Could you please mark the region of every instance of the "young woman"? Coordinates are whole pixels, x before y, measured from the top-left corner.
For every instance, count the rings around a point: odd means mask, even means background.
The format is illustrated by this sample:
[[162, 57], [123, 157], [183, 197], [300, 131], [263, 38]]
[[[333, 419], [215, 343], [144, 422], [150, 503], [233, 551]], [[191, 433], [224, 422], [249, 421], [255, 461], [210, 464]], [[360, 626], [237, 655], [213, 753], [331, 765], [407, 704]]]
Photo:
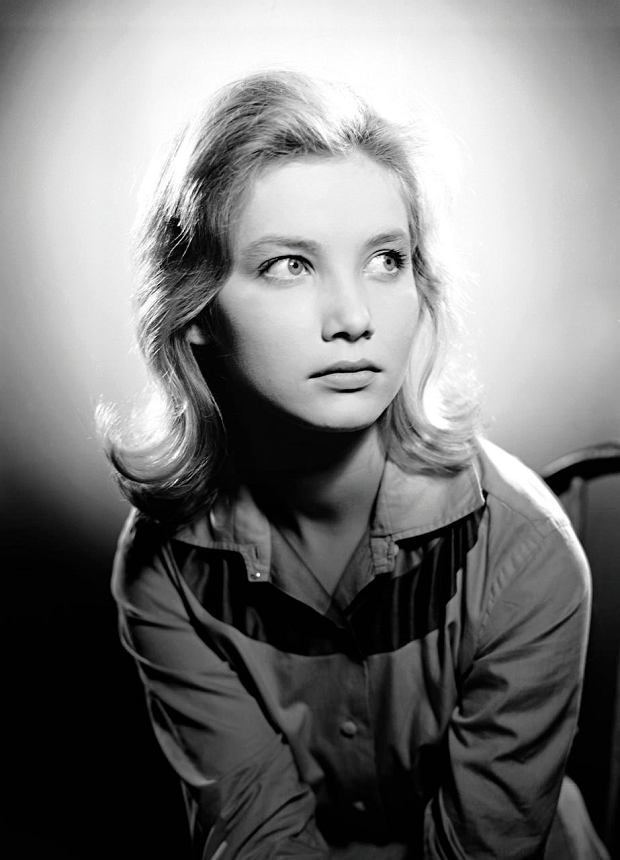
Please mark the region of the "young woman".
[[164, 165], [142, 224], [137, 312], [139, 342], [158, 389], [159, 418], [140, 449], [108, 443], [122, 488], [135, 507], [120, 540], [113, 582], [123, 644], [137, 660], [157, 738], [184, 788], [197, 858], [525, 858], [541, 856], [550, 832], [577, 717], [588, 623], [589, 584], [586, 560], [561, 509], [535, 476], [511, 456], [476, 436], [472, 403], [452, 386], [442, 358], [448, 337], [449, 283], [435, 252], [431, 201], [425, 198], [419, 141], [343, 90], [289, 73], [265, 73], [229, 85], [181, 134]]

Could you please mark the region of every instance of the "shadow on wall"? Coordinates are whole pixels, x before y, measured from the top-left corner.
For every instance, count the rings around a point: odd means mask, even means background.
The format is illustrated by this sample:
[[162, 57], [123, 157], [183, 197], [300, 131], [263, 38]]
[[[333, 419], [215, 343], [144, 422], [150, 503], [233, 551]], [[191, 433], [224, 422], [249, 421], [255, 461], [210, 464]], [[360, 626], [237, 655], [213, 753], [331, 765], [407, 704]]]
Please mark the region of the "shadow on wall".
[[80, 531], [55, 513], [52, 499], [20, 492], [16, 481], [6, 497], [12, 499], [7, 544], [9, 561], [5, 569], [9, 589], [2, 606], [2, 626], [7, 634], [5, 670], [6, 758], [2, 767], [10, 800], [2, 802], [6, 814], [5, 837], [20, 858], [44, 857], [48, 860], [182, 860], [188, 853], [185, 816], [178, 782], [162, 758], [147, 719], [144, 697], [136, 671], [117, 640], [116, 611], [108, 588], [115, 539]]

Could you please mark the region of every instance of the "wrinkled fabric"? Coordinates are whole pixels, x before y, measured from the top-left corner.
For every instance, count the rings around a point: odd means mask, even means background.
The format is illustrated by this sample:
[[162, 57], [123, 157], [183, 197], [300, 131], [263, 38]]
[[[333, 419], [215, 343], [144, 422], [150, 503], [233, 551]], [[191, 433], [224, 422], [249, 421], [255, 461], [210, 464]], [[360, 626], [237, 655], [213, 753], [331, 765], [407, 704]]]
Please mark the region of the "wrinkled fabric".
[[565, 777], [562, 783], [557, 812], [554, 818], [546, 847], [545, 860], [610, 860], [609, 853], [595, 831], [578, 787], [569, 777]]
[[475, 462], [457, 475], [443, 477], [406, 473], [387, 460], [369, 528], [331, 596], [285, 544], [245, 487], [224, 498], [191, 525], [172, 533], [134, 511], [119, 541], [113, 580], [122, 642], [138, 664], [156, 737], [184, 787], [197, 858], [374, 858], [378, 860], [541, 857], [554, 815], [578, 713], [589, 617], [590, 589], [587, 561], [560, 506], [538, 478], [521, 463], [485, 441]]

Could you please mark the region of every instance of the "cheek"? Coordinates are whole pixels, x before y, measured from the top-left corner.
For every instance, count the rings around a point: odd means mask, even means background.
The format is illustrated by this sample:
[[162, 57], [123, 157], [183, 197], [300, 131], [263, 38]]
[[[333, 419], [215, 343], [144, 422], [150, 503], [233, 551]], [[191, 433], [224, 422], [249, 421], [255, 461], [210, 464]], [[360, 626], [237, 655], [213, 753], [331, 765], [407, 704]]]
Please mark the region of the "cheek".
[[275, 303], [270, 307], [265, 307], [265, 303], [254, 303], [250, 301], [242, 308], [226, 308], [226, 323], [222, 329], [225, 335], [224, 352], [229, 369], [248, 380], [265, 382], [281, 374], [283, 366], [291, 368], [302, 353], [304, 339], [299, 329], [300, 314], [290, 317]]
[[416, 297], [405, 304], [393, 317], [392, 323], [395, 335], [403, 344], [411, 344], [414, 337], [418, 325], [419, 313], [419, 306]]
[[414, 340], [418, 324], [420, 308], [418, 297], [416, 291], [407, 291], [406, 293], [392, 297], [390, 301], [384, 301], [377, 310], [379, 322], [385, 339], [389, 339], [391, 349], [400, 356], [408, 354]]
[[261, 314], [249, 307], [248, 302], [239, 298], [229, 285], [225, 285], [217, 300], [218, 339], [223, 355], [230, 365], [245, 364], [245, 354], [254, 351], [255, 344], [261, 342]]
[[244, 290], [235, 294], [224, 291], [220, 294], [218, 312], [221, 325], [222, 339], [233, 353], [241, 359], [244, 355], [259, 354], [269, 356], [289, 350], [297, 351], [296, 344], [306, 339], [309, 322], [312, 316], [311, 310], [305, 297], [297, 294], [290, 296], [275, 293], [256, 295], [254, 291]]

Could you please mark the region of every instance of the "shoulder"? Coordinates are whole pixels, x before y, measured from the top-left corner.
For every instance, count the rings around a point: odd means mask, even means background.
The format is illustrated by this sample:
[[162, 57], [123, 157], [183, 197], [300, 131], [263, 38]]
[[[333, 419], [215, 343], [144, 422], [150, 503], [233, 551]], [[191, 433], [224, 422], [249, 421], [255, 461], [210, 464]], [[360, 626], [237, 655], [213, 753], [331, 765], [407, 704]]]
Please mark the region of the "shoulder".
[[559, 501], [539, 476], [516, 457], [487, 440], [480, 440], [476, 468], [486, 501], [488, 558], [494, 570], [494, 580], [505, 585], [515, 578], [530, 580], [530, 584], [543, 591], [555, 589], [584, 596], [589, 590], [589, 570], [585, 554]]
[[154, 575], [160, 575], [166, 564], [165, 560], [168, 535], [165, 529], [156, 522], [146, 516], [136, 509], [132, 508], [120, 532], [113, 564], [112, 581], [112, 592], [117, 602], [134, 594]]
[[147, 561], [156, 555], [168, 538], [168, 534], [165, 528], [136, 509], [132, 508], [124, 523], [119, 535], [116, 552], [117, 559], [125, 564], [132, 564]]
[[520, 520], [530, 524], [533, 530], [545, 534], [554, 529], [571, 529], [570, 522], [559, 501], [539, 476], [519, 459], [486, 439], [481, 439], [479, 445], [476, 466], [482, 488], [490, 505], [503, 508], [516, 521]]

